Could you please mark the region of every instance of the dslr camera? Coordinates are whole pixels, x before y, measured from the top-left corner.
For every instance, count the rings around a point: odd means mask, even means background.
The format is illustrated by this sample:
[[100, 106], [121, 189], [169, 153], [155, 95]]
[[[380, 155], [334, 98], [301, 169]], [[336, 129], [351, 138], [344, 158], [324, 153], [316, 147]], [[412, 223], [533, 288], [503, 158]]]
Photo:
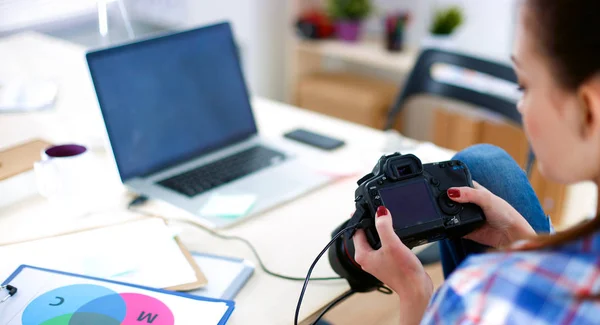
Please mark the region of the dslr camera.
[[369, 244], [376, 250], [382, 246], [375, 227], [375, 214], [378, 207], [383, 205], [391, 212], [394, 230], [403, 243], [410, 248], [427, 243], [449, 238], [460, 238], [476, 229], [485, 222], [485, 217], [481, 209], [473, 204], [461, 204], [453, 201], [447, 195], [447, 189], [454, 187], [473, 186], [470, 172], [465, 164], [457, 160], [440, 162], [423, 165], [419, 158], [411, 154], [403, 155], [396, 153], [391, 155], [381, 157], [372, 172], [360, 179], [355, 194], [356, 211], [353, 216], [334, 231], [332, 236], [351, 226], [356, 226], [350, 230], [346, 230], [329, 249], [328, 256], [333, 270], [348, 281], [353, 290], [360, 292], [370, 291], [383, 286], [379, 280], [362, 270], [359, 264], [354, 261], [354, 247], [352, 237], [356, 229], [364, 229]]

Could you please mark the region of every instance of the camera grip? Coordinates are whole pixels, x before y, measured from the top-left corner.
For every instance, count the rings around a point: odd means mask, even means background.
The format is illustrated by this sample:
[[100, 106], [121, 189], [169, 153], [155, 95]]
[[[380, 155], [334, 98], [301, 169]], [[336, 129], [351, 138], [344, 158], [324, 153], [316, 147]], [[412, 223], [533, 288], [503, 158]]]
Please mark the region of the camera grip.
[[349, 224], [354, 224], [356, 227], [356, 229], [363, 229], [365, 233], [367, 241], [373, 249], [378, 249], [381, 247], [380, 240], [376, 230], [374, 217], [369, 211], [368, 207], [361, 204], [356, 204], [356, 210], [351, 219]]
[[381, 242], [375, 226], [373, 225], [374, 226], [365, 229], [365, 233], [367, 240], [372, 248], [376, 250], [377, 250], [382, 247], [381, 246]]

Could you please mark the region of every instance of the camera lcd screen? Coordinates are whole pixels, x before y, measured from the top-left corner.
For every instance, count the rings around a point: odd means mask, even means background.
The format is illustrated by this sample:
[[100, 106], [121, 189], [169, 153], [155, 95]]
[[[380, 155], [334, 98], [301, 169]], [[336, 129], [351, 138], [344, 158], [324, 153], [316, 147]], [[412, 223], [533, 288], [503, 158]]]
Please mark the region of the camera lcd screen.
[[433, 204], [430, 193], [425, 180], [421, 179], [415, 182], [407, 183], [393, 187], [380, 190], [380, 194], [384, 205], [391, 213], [393, 217], [394, 228], [400, 229], [437, 220], [440, 218]]

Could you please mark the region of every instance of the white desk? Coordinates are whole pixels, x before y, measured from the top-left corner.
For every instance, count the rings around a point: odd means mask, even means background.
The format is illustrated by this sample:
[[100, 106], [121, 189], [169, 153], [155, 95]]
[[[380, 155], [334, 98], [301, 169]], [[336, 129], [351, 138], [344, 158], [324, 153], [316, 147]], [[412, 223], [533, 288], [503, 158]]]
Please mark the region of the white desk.
[[[0, 40], [0, 75], [7, 76], [25, 73], [31, 76], [42, 76], [57, 80], [60, 85], [60, 94], [55, 109], [45, 112], [22, 114], [0, 115], [0, 149], [36, 137], [42, 137], [56, 143], [74, 141], [98, 147], [103, 136], [100, 117], [84, 59], [84, 49], [78, 46], [35, 34], [27, 34]], [[353, 210], [353, 198], [356, 176], [337, 182], [249, 220], [224, 232], [241, 236], [252, 242], [269, 268], [283, 274], [304, 277], [312, 260], [329, 240], [331, 231], [348, 217]], [[45, 200], [40, 197], [33, 197], [0, 211], [0, 244], [83, 227], [131, 218], [133, 213], [125, 211], [125, 205], [131, 198], [119, 182], [116, 171], [103, 150], [97, 148], [96, 153], [101, 163], [99, 170], [104, 181], [98, 185], [98, 206], [92, 215], [69, 222], [54, 214]], [[348, 145], [336, 152], [336, 156], [349, 156], [360, 161], [365, 172], [372, 167], [386, 138], [383, 132], [327, 117], [261, 98], [254, 98], [253, 104], [258, 126], [263, 134], [276, 137], [295, 127], [306, 126], [346, 140]], [[302, 283], [276, 279], [258, 270], [236, 298], [236, 308], [230, 320], [230, 324], [289, 324], [293, 322], [294, 311]], [[255, 259], [243, 244], [217, 239], [199, 230], [187, 226], [182, 228], [181, 239], [190, 250]], [[326, 283], [311, 283], [306, 294], [301, 315], [305, 318], [345, 291], [347, 287], [344, 281], [333, 281]], [[167, 217], [190, 217], [177, 209], [152, 201], [148, 210]], [[329, 276], [333, 273], [325, 257], [312, 276]], [[440, 159], [446, 158], [451, 153], [440, 151], [433, 155]]]

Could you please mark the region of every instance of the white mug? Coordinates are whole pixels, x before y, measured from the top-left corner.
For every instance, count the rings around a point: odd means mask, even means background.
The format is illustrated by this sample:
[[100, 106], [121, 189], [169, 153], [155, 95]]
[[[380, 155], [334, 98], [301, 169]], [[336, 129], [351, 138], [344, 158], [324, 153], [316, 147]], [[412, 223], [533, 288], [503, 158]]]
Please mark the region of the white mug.
[[49, 147], [41, 152], [41, 160], [35, 163], [34, 166], [39, 193], [46, 198], [65, 216], [80, 216], [88, 212], [91, 196], [90, 190], [93, 185], [93, 173], [94, 173], [92, 153], [84, 146], [73, 144], [67, 144]]

